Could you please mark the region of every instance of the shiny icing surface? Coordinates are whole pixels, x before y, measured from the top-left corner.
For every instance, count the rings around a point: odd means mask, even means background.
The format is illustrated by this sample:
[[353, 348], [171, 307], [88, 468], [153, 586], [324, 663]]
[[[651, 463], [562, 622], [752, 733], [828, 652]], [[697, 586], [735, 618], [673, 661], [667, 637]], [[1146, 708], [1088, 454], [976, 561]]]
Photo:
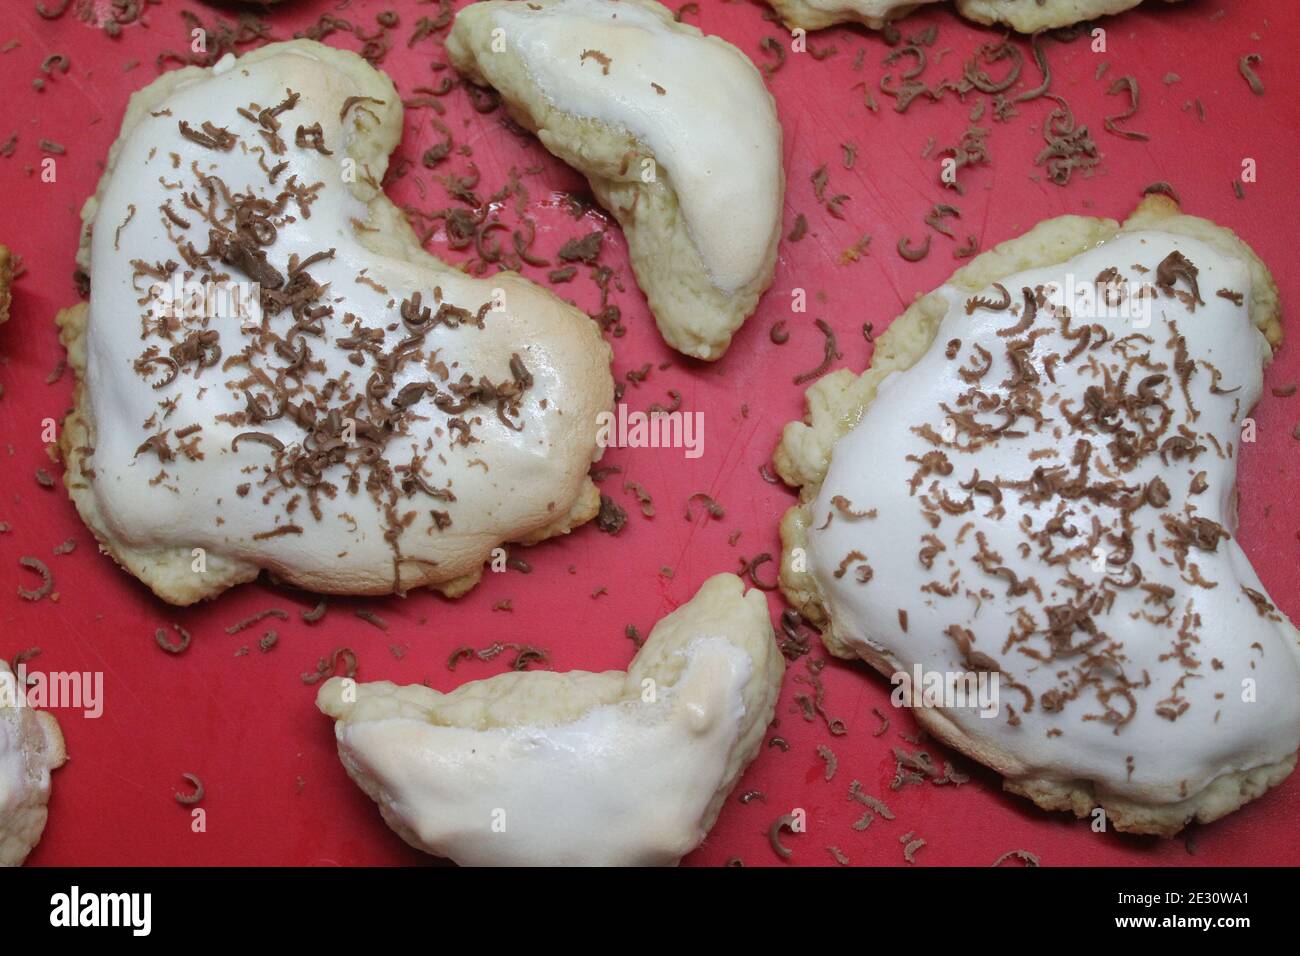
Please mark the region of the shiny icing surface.
[[492, 15], [544, 94], [560, 110], [628, 130], [648, 146], [676, 192], [693, 241], [715, 286], [732, 292], [757, 278], [780, 217], [781, 178], [780, 129], [771, 99], [756, 68], [740, 51], [715, 37], [704, 36], [644, 8], [611, 0], [563, 0], [537, 9], [524, 2], [494, 9]]
[[0, 708], [0, 830], [4, 829], [5, 822], [15, 809], [29, 800], [32, 784], [26, 766], [26, 758], [21, 746], [17, 721], [18, 714], [11, 708]]
[[379, 785], [385, 817], [412, 831], [426, 849], [465, 865], [672, 865], [704, 837], [702, 818], [721, 783], [744, 716], [743, 690], [753, 668], [748, 654], [722, 637], [701, 637], [686, 645], [687, 666], [672, 687], [641, 686], [638, 698], [594, 707], [576, 720], [556, 725], [515, 726], [484, 729], [441, 725], [410, 716], [336, 723], [336, 734], [342, 758]]
[[[359, 127], [396, 108], [391, 84], [367, 84], [295, 43], [248, 65], [231, 57], [182, 84], [127, 132], [99, 207], [93, 235], [87, 386], [98, 433], [92, 460], [93, 487], [105, 520], [120, 537], [139, 547], [205, 548], [270, 567], [291, 568], [342, 589], [390, 589], [399, 561], [470, 570], [504, 538], [561, 520], [580, 486], [594, 449], [596, 397], [607, 391], [607, 351], [587, 319], [517, 276], [477, 280], [415, 252], [402, 259], [378, 255], [359, 242], [370, 211], [344, 182], [382, 178], [383, 169], [345, 165]], [[223, 291], [195, 316], [165, 318], [163, 289], [189, 279]]]
[[1246, 264], [1192, 238], [1151, 230], [1123, 234], [1059, 266], [1027, 270], [975, 295], [948, 285], [940, 290], [950, 306], [931, 348], [911, 369], [886, 378], [859, 424], [836, 444], [827, 476], [812, 506], [807, 560], [828, 605], [836, 635], [857, 648], [875, 650], [902, 671], [999, 673], [998, 715], [982, 719], [973, 705], [946, 711], [975, 746], [1001, 755], [1016, 774], [1096, 780], [1113, 793], [1145, 801], [1170, 802], [1193, 796], [1219, 775], [1280, 761], [1300, 744], [1300, 655], [1296, 631], [1275, 608], [1234, 537], [1236, 462], [1254, 424], [1245, 418], [1260, 396], [1267, 345], [1250, 321], [1251, 279]]
[[5, 662], [0, 661], [0, 842], [2, 842], [13, 815], [22, 808], [33, 805], [50, 791], [50, 768], [28, 749], [26, 742], [35, 733], [39, 739], [42, 731], [31, 726], [36, 719], [35, 713], [14, 704], [26, 690], [18, 685], [18, 679]]

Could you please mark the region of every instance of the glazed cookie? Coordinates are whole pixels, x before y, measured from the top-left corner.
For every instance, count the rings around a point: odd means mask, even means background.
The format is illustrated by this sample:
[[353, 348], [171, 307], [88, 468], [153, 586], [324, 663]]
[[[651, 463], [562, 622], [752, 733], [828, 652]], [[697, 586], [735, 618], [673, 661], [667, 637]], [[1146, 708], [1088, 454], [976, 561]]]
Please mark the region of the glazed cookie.
[[[1293, 769], [1300, 740], [1300, 635], [1270, 599], [1235, 537], [1236, 464], [1271, 351], [1281, 340], [1277, 291], [1266, 267], [1233, 232], [1180, 212], [1171, 200], [1149, 197], [1126, 223], [1070, 216], [1050, 220], [974, 259], [945, 285], [916, 301], [877, 342], [871, 367], [860, 376], [837, 370], [809, 389], [807, 421], [787, 425], [775, 460], [784, 479], [801, 488], [801, 502], [783, 518], [782, 589], [838, 657], [860, 657], [895, 681], [929, 733], [1003, 774], [1005, 787], [1043, 806], [1088, 815], [1101, 806], [1116, 829], [1170, 836], [1190, 821], [1220, 818], [1283, 780]], [[969, 695], [982, 680], [996, 695], [996, 714]]]
[[11, 307], [11, 288], [13, 276], [13, 271], [11, 255], [7, 247], [0, 245], [0, 324], [8, 321]]
[[860, 23], [873, 29], [882, 29], [889, 23], [905, 16], [917, 9], [940, 0], [767, 0], [768, 4], [778, 13], [786, 26], [791, 29], [817, 30], [841, 23], [852, 22]]
[[773, 714], [784, 669], [762, 593], [746, 590], [738, 577], [726, 573], [707, 580], [693, 599], [657, 623], [627, 672], [514, 672], [466, 684], [445, 696], [422, 685], [402, 687], [386, 682], [362, 684], [334, 677], [319, 691], [318, 707], [333, 719], [340, 756], [349, 775], [377, 803], [387, 824], [413, 847], [468, 865], [672, 865], [704, 839], [745, 767], [755, 758]]
[[[1067, 27], [1105, 15], [1118, 13], [1136, 6], [1143, 0], [955, 0], [958, 11], [965, 17], [984, 24], [1001, 24], [1023, 33], [1033, 33], [1040, 30]], [[909, 2], [894, 0], [767, 0], [789, 28], [818, 29], [845, 22], [858, 22], [875, 29], [881, 29], [888, 23], [937, 0], [913, 0]], [[1180, 0], [1164, 0], [1172, 4]]]
[[0, 659], [0, 867], [21, 865], [40, 839], [46, 823], [52, 771], [62, 766], [66, 759], [64, 743], [57, 720], [47, 712], [33, 710], [26, 702], [25, 691], [6, 661]]
[[651, 0], [542, 0], [524, 3], [489, 0], [461, 9], [445, 43], [453, 65], [472, 81], [498, 89], [513, 120], [537, 134], [545, 148], [586, 176], [598, 201], [615, 216], [625, 232], [634, 271], [666, 342], [684, 354], [707, 360], [719, 359], [773, 278], [784, 194], [780, 128], [773, 101], [753, 63], [737, 47], [673, 19], [672, 11]]
[[79, 261], [91, 280], [91, 300], [58, 319], [79, 387], [61, 437], [69, 494], [105, 550], [167, 602], [189, 604], [268, 570], [281, 580], [321, 592], [380, 594], [428, 584], [454, 597], [475, 585], [492, 550], [505, 542], [534, 543], [593, 518], [600, 500], [587, 469], [599, 457], [597, 417], [613, 403], [609, 349], [590, 318], [513, 272], [477, 280], [427, 254], [379, 185], [402, 130], [402, 104], [390, 80], [358, 56], [309, 41], [293, 41], [222, 59], [213, 69], [187, 68], [165, 74], [133, 96], [97, 192], [83, 210], [85, 229]]

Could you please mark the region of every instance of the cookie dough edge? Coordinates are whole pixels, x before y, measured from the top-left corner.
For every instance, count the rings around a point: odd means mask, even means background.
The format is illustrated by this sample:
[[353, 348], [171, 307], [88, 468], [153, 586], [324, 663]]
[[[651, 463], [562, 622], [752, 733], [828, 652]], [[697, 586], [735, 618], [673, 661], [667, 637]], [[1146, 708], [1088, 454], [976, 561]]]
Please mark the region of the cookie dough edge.
[[[1143, 0], [1084, 0], [1094, 5], [1086, 10], [1080, 10], [1080, 0], [1040, 0], [1036, 3], [1001, 0], [955, 0], [956, 11], [966, 19], [987, 26], [1004, 26], [1023, 34], [1032, 34], [1043, 30], [1068, 28], [1100, 17], [1121, 13], [1141, 4]], [[881, 30], [931, 3], [900, 4], [884, 16], [871, 16], [846, 5], [837, 10], [823, 10], [803, 0], [765, 0], [778, 14], [787, 29], [817, 30], [845, 23], [857, 23], [874, 30]], [[1181, 0], [1165, 0], [1167, 4]], [[853, 0], [843, 0], [848, 5]]]
[[[1084, 0], [1087, 9], [1080, 10], [1080, 0], [1049, 0], [1037, 3], [1014, 2], [1009, 4], [1002, 0], [956, 0], [958, 12], [965, 18], [987, 26], [1003, 25], [1023, 34], [1032, 34], [1043, 30], [1065, 28], [1091, 21], [1099, 17], [1122, 13], [1141, 4], [1143, 0]], [[1166, 3], [1175, 3], [1181, 0], [1165, 0]]]

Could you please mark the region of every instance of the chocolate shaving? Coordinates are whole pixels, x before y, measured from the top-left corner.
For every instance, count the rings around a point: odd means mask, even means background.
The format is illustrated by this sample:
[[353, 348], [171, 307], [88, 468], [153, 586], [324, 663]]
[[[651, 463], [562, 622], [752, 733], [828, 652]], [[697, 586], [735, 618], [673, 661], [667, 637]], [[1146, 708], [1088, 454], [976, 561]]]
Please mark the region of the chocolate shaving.
[[752, 584], [759, 589], [765, 591], [774, 591], [778, 589], [779, 582], [768, 583], [760, 580], [756, 570], [760, 565], [774, 560], [772, 554], [764, 552], [749, 561], [741, 560], [742, 565], [741, 576], [748, 576]]
[[823, 350], [823, 359], [816, 368], [796, 375], [792, 381], [797, 385], [819, 377], [827, 371], [834, 360], [842, 358], [841, 354], [838, 350], [834, 331], [822, 318], [816, 318], [815, 323], [824, 335]]
[[1172, 199], [1175, 203], [1181, 204], [1180, 197], [1174, 188], [1170, 183], [1163, 181], [1157, 181], [1145, 187], [1142, 192], [1142, 195], [1149, 195], [1158, 194], [1165, 195]]
[[203, 783], [197, 775], [190, 773], [184, 773], [180, 775], [195, 789], [192, 793], [175, 792], [174, 798], [177, 803], [188, 806], [197, 804], [203, 800], [205, 795], [205, 788]]
[[1139, 104], [1139, 88], [1137, 79], [1131, 75], [1126, 75], [1115, 80], [1107, 91], [1110, 96], [1127, 90], [1129, 97], [1129, 106], [1124, 112], [1104, 118], [1104, 125], [1107, 130], [1126, 139], [1145, 141], [1150, 139], [1149, 135], [1140, 132], [1119, 128], [1118, 122], [1131, 118], [1138, 112]]
[[965, 307], [966, 315], [971, 315], [978, 309], [984, 309], [992, 311], [1004, 311], [1011, 307], [1011, 296], [1008, 290], [1000, 283], [994, 282], [991, 287], [999, 292], [1000, 299], [996, 300], [981, 296], [975, 296], [967, 300]]
[[1040, 858], [1036, 855], [1028, 851], [1022, 850], [1010, 850], [998, 857], [991, 866], [996, 868], [1000, 866], [1006, 861], [1013, 858], [1021, 860], [1026, 867], [1040, 867]]
[[789, 859], [792, 855], [792, 851], [781, 843], [781, 834], [784, 829], [792, 832], [796, 819], [793, 815], [786, 814], [773, 821], [768, 830], [769, 844], [780, 859]]
[[188, 649], [192, 640], [192, 635], [185, 629], [176, 623], [172, 625], [180, 640], [173, 642], [169, 639], [166, 629], [162, 628], [155, 629], [155, 641], [161, 649], [173, 655], [182, 653]]
[[917, 262], [923, 259], [928, 255], [931, 245], [931, 237], [927, 235], [919, 246], [913, 248], [908, 237], [900, 237], [897, 247], [898, 255], [909, 262]]
[[349, 648], [343, 647], [336, 649], [328, 659], [319, 658], [315, 672], [304, 672], [300, 676], [303, 683], [309, 685], [317, 684], [327, 676], [336, 673], [338, 663], [341, 659], [345, 665], [343, 676], [349, 679], [355, 677], [359, 666], [355, 653]]
[[691, 509], [691, 503], [698, 499], [703, 505], [708, 514], [716, 520], [722, 519], [726, 513], [724, 508], [720, 505], [709, 494], [702, 492], [697, 492], [688, 497], [685, 508], [685, 520], [689, 522], [693, 520]]
[[1253, 67], [1262, 63], [1261, 55], [1254, 53], [1243, 56], [1238, 63], [1238, 69], [1254, 94], [1263, 96], [1265, 91], [1263, 82], [1255, 71]]
[[382, 631], [388, 631], [389, 627], [388, 622], [376, 613], [364, 609], [354, 610], [354, 616]]
[[37, 589], [29, 589], [19, 585], [17, 592], [20, 598], [27, 601], [36, 602], [52, 594], [54, 584], [52, 574], [47, 566], [39, 559], [29, 556], [23, 556], [19, 558], [19, 565], [33, 571], [41, 577], [42, 583]]
[[239, 621], [232, 625], [225, 628], [225, 634], [232, 635], [238, 633], [268, 618], [272, 617], [286, 621], [290, 619], [288, 613], [278, 608], [269, 608]]
[[627, 518], [627, 512], [608, 495], [601, 495], [599, 509], [596, 521], [597, 527], [603, 532], [613, 535], [618, 534], [625, 525]]

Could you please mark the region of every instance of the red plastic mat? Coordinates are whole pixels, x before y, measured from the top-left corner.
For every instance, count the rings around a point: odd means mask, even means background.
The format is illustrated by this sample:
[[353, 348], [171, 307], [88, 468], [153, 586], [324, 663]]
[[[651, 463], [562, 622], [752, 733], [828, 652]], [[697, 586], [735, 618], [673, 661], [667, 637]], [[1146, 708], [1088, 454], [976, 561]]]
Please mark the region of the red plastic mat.
[[[182, 9], [230, 20], [237, 8], [164, 0], [114, 39], [75, 13], [42, 20], [30, 0], [10, 0], [0, 32], [0, 143], [18, 133], [12, 155], [0, 158], [0, 240], [23, 257], [10, 323], [0, 328], [0, 458], [5, 479], [0, 532], [0, 656], [39, 646], [35, 670], [103, 672], [105, 700], [100, 719], [59, 710], [71, 760], [56, 776], [49, 826], [32, 864], [410, 864], [428, 860], [391, 833], [336, 760], [332, 729], [300, 676], [340, 645], [356, 650], [362, 679], [428, 683], [441, 690], [504, 670], [510, 655], [446, 668], [453, 647], [515, 640], [545, 647], [555, 669], [623, 668], [634, 652], [624, 627], [634, 623], [642, 634], [712, 574], [779, 547], [777, 523], [794, 496], [759, 477], [785, 421], [802, 416], [802, 390], [791, 378], [821, 361], [824, 340], [811, 320], [822, 316], [836, 330], [844, 364], [859, 370], [871, 355], [863, 323], [881, 332], [914, 296], [941, 283], [956, 266], [954, 243], [935, 233], [929, 257], [911, 264], [895, 252], [900, 238], [930, 234], [922, 219], [937, 201], [959, 204], [958, 239], [974, 234], [982, 250], [1062, 212], [1125, 217], [1152, 181], [1171, 182], [1187, 210], [1237, 230], [1273, 268], [1286, 306], [1300, 300], [1291, 209], [1298, 175], [1300, 7], [1288, 1], [1153, 3], [1105, 22], [1107, 52], [1092, 52], [1088, 39], [1046, 44], [1055, 83], [1105, 153], [1099, 169], [1060, 188], [1033, 165], [1050, 101], [1028, 102], [1005, 124], [984, 119], [992, 163], [963, 169], [964, 197], [939, 186], [938, 151], [959, 141], [976, 100], [919, 101], [901, 116], [877, 89], [887, 48], [879, 35], [854, 27], [818, 32], [769, 79], [786, 133], [787, 231], [801, 212], [810, 226], [802, 242], [783, 241], [775, 283], [724, 359], [710, 366], [684, 360], [663, 346], [630, 273], [618, 228], [610, 230], [601, 260], [620, 273], [624, 336], [611, 339], [628, 406], [643, 410], [678, 390], [685, 409], [706, 411], [704, 455], [691, 460], [675, 449], [612, 450], [604, 460], [623, 469], [602, 486], [630, 512], [624, 532], [612, 538], [593, 525], [525, 552], [533, 572], [492, 574], [457, 602], [424, 591], [386, 600], [332, 600], [325, 620], [312, 628], [297, 618], [316, 598], [258, 581], [190, 610], [167, 607], [100, 553], [61, 489], [38, 485], [35, 470], [60, 471], [47, 454], [43, 421], [61, 418], [70, 403], [70, 375], [48, 381], [63, 356], [51, 319], [77, 298], [72, 279], [80, 205], [93, 189], [131, 91], [152, 80], [161, 51], [189, 47]], [[1029, 850], [1049, 864], [1295, 864], [1300, 843], [1300, 782], [1294, 778], [1233, 816], [1172, 841], [1093, 833], [1087, 824], [1002, 793], [997, 777], [929, 742], [923, 747], [972, 777], [963, 787], [922, 785], [891, 792], [895, 748], [916, 726], [888, 704], [888, 685], [864, 666], [831, 660], [824, 669], [826, 711], [849, 729], [832, 738], [824, 721], [806, 722], [794, 702], [807, 661], [791, 665], [777, 716], [790, 750], [764, 749], [738, 787], [765, 795], [744, 805], [733, 795], [708, 840], [686, 862], [778, 864], [766, 834], [777, 815], [804, 808], [809, 832], [786, 837], [791, 865], [833, 865], [832, 845], [857, 864], [903, 864], [900, 836], [910, 830], [926, 840], [915, 865], [989, 864], [1009, 849]], [[1293, 619], [1300, 618], [1300, 501], [1288, 479], [1300, 462], [1300, 398], [1273, 398], [1267, 388], [1300, 379], [1300, 358], [1288, 343], [1268, 371], [1256, 442], [1241, 453], [1241, 540], [1273, 597]], [[575, 222], [561, 198], [582, 180], [492, 115], [474, 113], [459, 89], [444, 98], [455, 143], [471, 145], [486, 195], [505, 183], [512, 167], [525, 172], [542, 255], [606, 223], [597, 212]], [[265, 14], [274, 36], [283, 40], [328, 12], [375, 31], [377, 14], [394, 9], [401, 19], [382, 64], [406, 96], [441, 79], [439, 34], [407, 44], [418, 20], [439, 8], [412, 0], [292, 0]], [[420, 155], [440, 139], [428, 109], [410, 109], [400, 154], [414, 162], [389, 192], [425, 210], [449, 204], [436, 175], [465, 174], [470, 159], [455, 153], [435, 171], [421, 166]], [[761, 38], [790, 39], [755, 3], [703, 1], [685, 19], [736, 44], [760, 63], [774, 63]], [[907, 35], [938, 26], [926, 79], [957, 75], [976, 47], [1002, 35], [930, 9], [901, 24]], [[1151, 136], [1143, 143], [1105, 132], [1102, 118], [1124, 112], [1127, 97], [1106, 92], [1118, 76], [1139, 79], [1142, 109], [1126, 125]], [[291, 613], [272, 652], [258, 652], [259, 629], [229, 636], [226, 626], [271, 606]], [[23, 554], [42, 558], [54, 572], [58, 600], [19, 601]], [[206, 783], [207, 832], [192, 833], [189, 812], [172, 798], [189, 771]], [[847, 797], [852, 779], [890, 804], [898, 818], [853, 831], [861, 806]], [[196, 635], [191, 649], [175, 658], [155, 646], [154, 630], [175, 622]], [[583, 272], [558, 292], [594, 312], [600, 294]], [[813, 172], [825, 163], [828, 195], [847, 194], [837, 220], [814, 198]], [[722, 520], [682, 513], [693, 492], [710, 493], [727, 511]], [[1265, 96], [1252, 95], [1237, 66], [1244, 54], [1260, 53]], [[53, 182], [42, 181], [42, 139], [63, 145]], [[646, 519], [624, 481], [638, 481], [653, 497], [657, 513]], [[1259, 174], [1239, 199], [1232, 185], [1251, 158]], [[832, 746], [839, 768], [829, 783], [816, 745]], [[789, 314], [793, 288], [808, 290], [809, 313]], [[389, 622], [386, 634], [354, 616], [363, 607]], [[51, 54], [67, 55], [70, 70], [41, 72]], [[768, 332], [783, 317], [792, 335], [778, 347]], [[1025, 41], [1024, 89], [1038, 80]], [[868, 233], [873, 239], [861, 259], [844, 254]], [[460, 261], [439, 233], [428, 248]], [[358, 48], [355, 37], [337, 32], [327, 42]], [[768, 597], [774, 620], [785, 606], [776, 592]], [[845, 169], [843, 143], [856, 147], [856, 161]], [[873, 90], [880, 112], [867, 109], [863, 91]], [[880, 737], [875, 708], [892, 721]], [[53, 554], [70, 537], [76, 551]], [[649, 366], [643, 382], [625, 376]]]

